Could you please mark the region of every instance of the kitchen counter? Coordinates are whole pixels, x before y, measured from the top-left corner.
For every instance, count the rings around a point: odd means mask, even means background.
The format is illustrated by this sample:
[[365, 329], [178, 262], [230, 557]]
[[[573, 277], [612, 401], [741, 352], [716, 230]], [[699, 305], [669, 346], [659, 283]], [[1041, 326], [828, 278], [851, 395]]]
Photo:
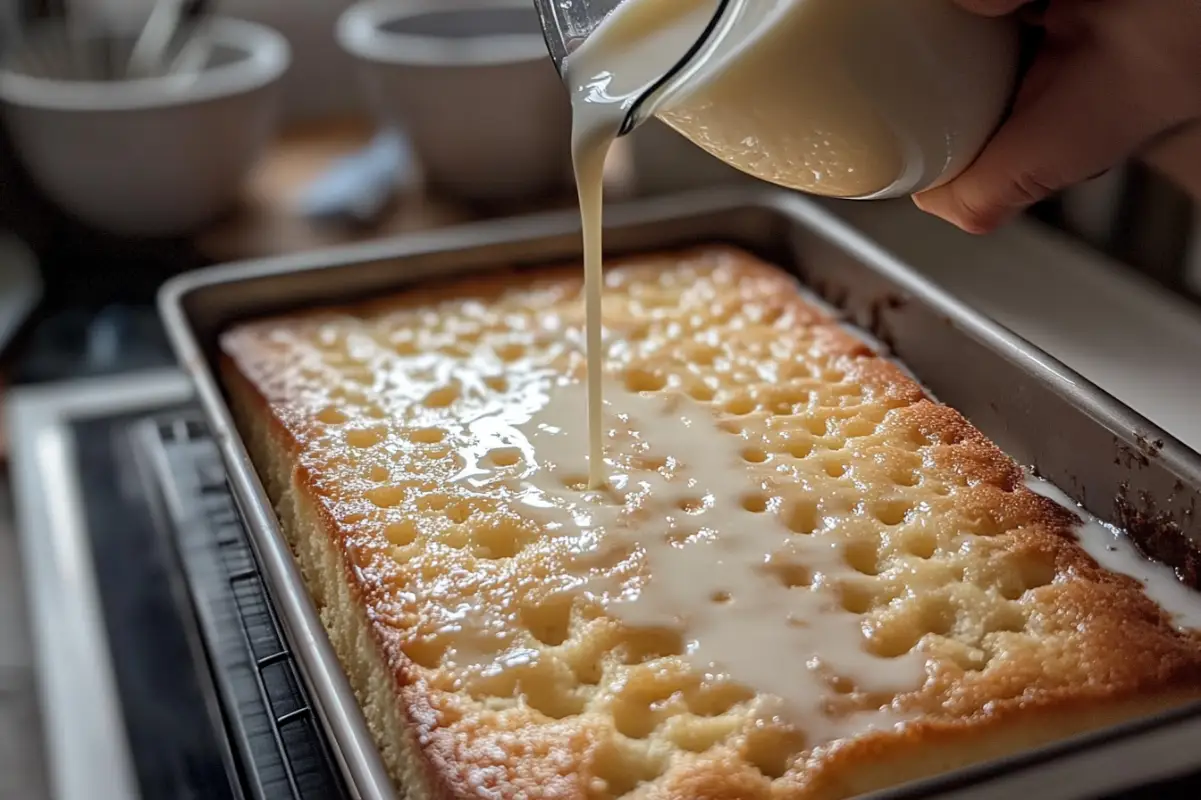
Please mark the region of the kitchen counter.
[[[868, 204], [840, 203], [830, 207], [954, 294], [1036, 344], [1151, 419], [1190, 446], [1201, 450], [1201, 420], [1196, 399], [1201, 396], [1201, 311], [1120, 268], [1100, 260], [1056, 234], [1029, 222], [1020, 222], [987, 238], [968, 237], [920, 213], [907, 201]], [[39, 800], [47, 795], [35, 730], [37, 719], [32, 665], [21, 607], [15, 543], [8, 506], [0, 501], [0, 796]]]

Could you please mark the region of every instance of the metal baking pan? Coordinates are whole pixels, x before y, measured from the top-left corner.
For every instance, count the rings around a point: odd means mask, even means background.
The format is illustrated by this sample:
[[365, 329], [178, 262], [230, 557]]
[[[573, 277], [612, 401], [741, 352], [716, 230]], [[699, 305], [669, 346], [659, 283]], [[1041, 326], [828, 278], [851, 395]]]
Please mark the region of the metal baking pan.
[[[1019, 462], [1034, 468], [1100, 518], [1127, 528], [1144, 551], [1173, 566], [1195, 589], [1201, 582], [1201, 518], [1195, 512], [1201, 499], [1201, 457], [1035, 347], [956, 301], [892, 256], [802, 196], [776, 190], [740, 189], [664, 198], [607, 209], [606, 250], [611, 255], [714, 241], [734, 243], [796, 272], [802, 283], [870, 334], [940, 399], [961, 411]], [[244, 516], [280, 614], [353, 792], [369, 800], [395, 797], [357, 703], [307, 593], [264, 490], [233, 423], [214, 368], [217, 336], [233, 323], [275, 312], [352, 300], [399, 289], [429, 277], [579, 258], [579, 215], [568, 211], [446, 229], [370, 244], [212, 268], [173, 279], [160, 294], [161, 309], [176, 352], [192, 379], [221, 449], [233, 491]], [[873, 798], [927, 798], [1090, 797], [1201, 769], [1201, 708], [1200, 704], [997, 761], [878, 793]]]

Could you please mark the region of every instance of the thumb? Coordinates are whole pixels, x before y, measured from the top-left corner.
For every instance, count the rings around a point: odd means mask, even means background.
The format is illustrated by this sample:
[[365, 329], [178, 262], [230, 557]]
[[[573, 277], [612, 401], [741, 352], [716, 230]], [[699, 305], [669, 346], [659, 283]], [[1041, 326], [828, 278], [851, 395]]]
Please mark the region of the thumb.
[[1081, 48], [1062, 55], [1044, 50], [1028, 75], [1013, 112], [973, 165], [950, 183], [914, 196], [919, 207], [973, 233], [988, 232], [1029, 206], [1066, 187], [1088, 179], [1120, 163], [1156, 135], [1189, 117], [1184, 105], [1159, 97], [1145, 78], [1099, 48]]

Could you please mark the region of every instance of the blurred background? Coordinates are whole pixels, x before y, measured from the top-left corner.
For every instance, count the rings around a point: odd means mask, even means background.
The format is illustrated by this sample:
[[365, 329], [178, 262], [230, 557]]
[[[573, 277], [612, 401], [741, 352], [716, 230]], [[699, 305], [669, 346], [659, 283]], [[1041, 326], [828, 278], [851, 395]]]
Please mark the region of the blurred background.
[[[137, 532], [139, 477], [113, 465], [125, 457], [111, 435], [113, 420], [185, 400], [153, 303], [157, 289], [169, 276], [209, 264], [284, 254], [488, 217], [575, 204], [568, 162], [567, 97], [542, 49], [530, 0], [347, 2], [343, 0], [218, 0], [185, 3], [145, 0], [0, 0], [0, 403], [10, 391], [31, 391], [44, 416], [8, 417], [7, 439], [17, 418], [71, 427], [76, 456], [49, 468], [26, 451], [6, 462], [0, 514], [0, 798], [42, 798], [74, 767], [53, 750], [70, 736], [38, 709], [47, 681], [37, 677], [37, 635], [29, 625], [22, 585], [32, 580], [20, 557], [19, 536], [36, 537], [15, 522], [7, 492], [10, 477], [35, 496], [71, 479], [94, 504], [73, 521], [23, 513], [24, 526], [74, 525], [98, 554], [94, 593], [105, 598], [104, 620], [142, 608], [154, 597], [119, 593], [117, 584], [159, 585], [133, 567], [150, 550]], [[917, 213], [907, 202], [827, 204], [944, 285], [1062, 359], [1196, 448], [1201, 440], [1195, 417], [1201, 369], [1201, 213], [1189, 190], [1201, 173], [1201, 145], [1184, 137], [1160, 149], [1150, 161], [1133, 162], [1033, 210], [1028, 218], [995, 236], [975, 241]], [[133, 772], [147, 797], [220, 796], [195, 790], [220, 744], [184, 742], [151, 758], [154, 742], [168, 741], [137, 694], [137, 664], [189, 652], [170, 619], [145, 619], [143, 640], [113, 631], [101, 649], [126, 666], [113, 680], [119, 699], [82, 698], [86, 707], [110, 705], [145, 723]], [[749, 181], [654, 122], [621, 143], [608, 177], [613, 200]], [[66, 380], [150, 375], [142, 389], [126, 389], [133, 406], [63, 387]]]
[[[93, 322], [116, 337], [143, 340], [145, 352], [122, 351], [121, 360], [159, 358], [153, 320], [144, 323], [139, 310], [166, 276], [206, 263], [281, 253], [468, 219], [572, 203], [566, 162], [566, 99], [539, 53], [528, 63], [456, 68], [447, 48], [433, 58], [442, 68], [395, 47], [391, 33], [430, 34], [435, 37], [506, 33], [534, 24], [528, 3], [478, 0], [501, 10], [473, 18], [458, 14], [432, 21], [382, 19], [369, 6], [338, 38], [338, 19], [349, 5], [345, 0], [221, 0], [191, 4], [201, 10], [168, 49], [173, 59], [189, 35], [203, 60], [208, 51], [223, 68], [139, 87], [118, 81], [112, 92], [79, 92], [78, 96], [37, 96], [42, 84], [7, 81], [0, 139], [0, 229], [34, 251], [42, 298], [20, 330], [0, 321], [0, 330], [26, 334], [7, 354], [9, 380], [39, 380], [106, 369], [85, 333]], [[1201, 249], [1196, 204], [1179, 184], [1139, 161], [1040, 206], [1031, 215], [1192, 303], [1201, 295]], [[107, 52], [93, 40], [109, 36], [108, 50], [128, 49], [156, 0], [5, 0], [0, 29], [15, 76], [86, 77], [89, 69], [107, 80], [128, 54]], [[745, 179], [656, 124], [622, 144], [610, 197], [647, 195]], [[262, 29], [214, 31], [205, 13], [266, 26]], [[1185, 174], [1201, 144], [1160, 160]], [[481, 140], [472, 120], [488, 120], [490, 138]], [[274, 31], [290, 45], [283, 54], [272, 52]]]

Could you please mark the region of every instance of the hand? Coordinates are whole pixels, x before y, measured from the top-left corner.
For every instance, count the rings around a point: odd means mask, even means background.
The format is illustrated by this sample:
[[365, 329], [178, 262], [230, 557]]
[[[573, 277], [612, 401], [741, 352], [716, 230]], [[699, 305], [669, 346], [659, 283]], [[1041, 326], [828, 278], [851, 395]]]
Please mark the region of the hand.
[[[1045, 30], [1045, 40], [1018, 93], [1012, 113], [973, 165], [950, 183], [913, 197], [919, 207], [975, 234], [990, 231], [1032, 204], [1074, 184], [1096, 176], [1124, 161], [1164, 134], [1201, 117], [1201, 3], [1197, 0], [1048, 0], [1038, 22]], [[1027, 0], [955, 0], [975, 13], [1000, 16], [1023, 9]]]

